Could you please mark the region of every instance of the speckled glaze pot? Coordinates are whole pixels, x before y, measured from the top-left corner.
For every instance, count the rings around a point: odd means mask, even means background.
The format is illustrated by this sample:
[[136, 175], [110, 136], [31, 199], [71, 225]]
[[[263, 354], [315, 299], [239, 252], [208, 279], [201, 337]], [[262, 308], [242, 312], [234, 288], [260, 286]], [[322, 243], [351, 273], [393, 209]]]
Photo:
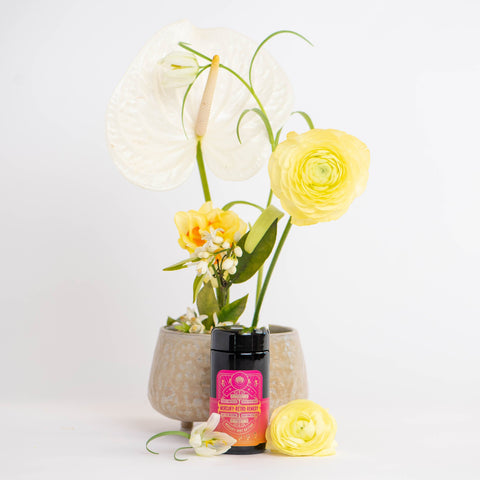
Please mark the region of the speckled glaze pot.
[[[210, 334], [187, 334], [161, 327], [151, 368], [148, 392], [150, 402], [154, 409], [167, 417], [180, 420], [184, 429], [190, 428], [192, 422], [205, 421], [209, 415], [210, 379]], [[270, 324], [270, 411], [294, 399], [307, 398], [308, 392], [306, 370], [299, 335], [295, 329]]]

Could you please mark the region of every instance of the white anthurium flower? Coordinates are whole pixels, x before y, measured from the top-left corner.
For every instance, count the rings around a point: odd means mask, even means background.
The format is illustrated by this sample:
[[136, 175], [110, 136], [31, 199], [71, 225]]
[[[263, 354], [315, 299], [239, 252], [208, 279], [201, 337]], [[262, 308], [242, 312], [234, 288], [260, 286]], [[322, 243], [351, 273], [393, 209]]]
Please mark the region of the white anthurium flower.
[[[195, 165], [197, 140], [195, 133], [195, 126], [208, 74], [208, 68], [199, 76], [193, 85], [186, 100], [184, 115], [185, 136], [181, 121], [181, 107], [186, 88], [172, 88], [159, 81], [158, 64], [170, 54], [179, 50], [178, 42], [184, 42], [210, 58], [219, 54], [220, 63], [232, 69], [248, 82], [249, 63], [258, 43], [236, 32], [225, 28], [198, 29], [186, 20], [163, 28], [151, 38], [140, 52], [115, 90], [108, 107], [106, 125], [109, 150], [117, 166], [126, 178], [139, 186], [154, 190], [165, 190], [177, 187], [187, 179]], [[271, 148], [264, 124], [254, 112], [244, 116], [240, 128], [242, 143], [237, 140], [236, 131], [237, 120], [245, 109], [259, 107], [245, 86], [229, 72], [220, 67], [206, 132], [202, 138], [203, 157], [210, 170], [221, 179], [239, 181], [247, 179], [257, 173], [270, 156]], [[293, 90], [287, 77], [275, 60], [262, 48], [256, 58], [252, 70], [252, 84], [271, 122], [274, 133], [287, 121], [293, 105]], [[200, 65], [207, 65], [209, 61], [199, 58]]]
[[167, 88], [170, 87], [181, 87], [187, 86], [193, 82], [199, 70], [199, 65], [196, 57], [194, 54], [184, 51], [175, 51], [168, 54], [168, 55], [158, 62], [158, 72], [160, 84]]
[[217, 413], [212, 413], [207, 421], [200, 424], [193, 428], [190, 437], [189, 442], [197, 454], [203, 456], [213, 456], [222, 454], [229, 450], [231, 446], [236, 443], [236, 439], [223, 432], [216, 432], [215, 430], [220, 420], [220, 415]]

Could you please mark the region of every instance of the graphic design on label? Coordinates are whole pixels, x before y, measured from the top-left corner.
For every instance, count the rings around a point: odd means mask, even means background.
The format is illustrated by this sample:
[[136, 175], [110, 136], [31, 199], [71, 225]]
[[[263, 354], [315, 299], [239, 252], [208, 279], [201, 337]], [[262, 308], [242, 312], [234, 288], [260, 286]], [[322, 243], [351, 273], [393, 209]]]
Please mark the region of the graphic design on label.
[[257, 370], [220, 370], [217, 375], [216, 384], [217, 398], [210, 398], [210, 412], [218, 412], [222, 417], [216, 430], [225, 432], [237, 439], [235, 446], [253, 446], [265, 442], [265, 432], [268, 420], [269, 398], [263, 398], [263, 377], [261, 372]]

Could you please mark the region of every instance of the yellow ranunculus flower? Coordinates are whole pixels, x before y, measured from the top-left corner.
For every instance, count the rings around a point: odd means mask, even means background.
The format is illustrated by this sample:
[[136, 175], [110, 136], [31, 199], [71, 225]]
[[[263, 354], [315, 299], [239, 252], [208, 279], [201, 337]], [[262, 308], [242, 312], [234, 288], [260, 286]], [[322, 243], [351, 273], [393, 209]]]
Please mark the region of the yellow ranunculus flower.
[[282, 206], [292, 217], [292, 223], [296, 225], [309, 225], [338, 219], [346, 212], [353, 200], [363, 192], [367, 184], [370, 155], [367, 146], [355, 137], [340, 131], [331, 129], [313, 129], [300, 135], [293, 132], [289, 133], [286, 140], [278, 145], [270, 158], [268, 168], [273, 192], [280, 199]]
[[337, 428], [335, 419], [330, 415], [328, 411], [312, 401], [304, 399], [292, 401], [274, 410], [266, 434], [267, 448], [276, 453], [280, 453], [292, 456], [323, 456], [334, 455], [336, 443], [334, 439]]
[[221, 237], [225, 241], [231, 244], [246, 232], [247, 226], [245, 222], [234, 212], [229, 210], [225, 211], [219, 208], [213, 208], [212, 202], [206, 202], [198, 211], [190, 210], [187, 212], [176, 212], [174, 220], [180, 236], [178, 241], [181, 247], [192, 253], [198, 248], [203, 246], [208, 241], [204, 237], [208, 234], [217, 230], [216, 235]]

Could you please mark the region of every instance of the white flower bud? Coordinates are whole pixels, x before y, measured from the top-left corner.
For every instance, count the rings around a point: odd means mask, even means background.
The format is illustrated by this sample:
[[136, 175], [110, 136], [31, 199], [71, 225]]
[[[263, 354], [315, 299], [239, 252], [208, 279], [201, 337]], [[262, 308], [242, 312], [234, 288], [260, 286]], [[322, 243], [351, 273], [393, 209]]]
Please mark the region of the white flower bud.
[[227, 249], [229, 249], [231, 245], [230, 244], [228, 241], [226, 241], [222, 244], [222, 248]]
[[234, 253], [237, 257], [241, 257], [243, 255], [243, 251], [242, 251], [241, 247], [237, 246], [234, 249]]
[[227, 259], [223, 261], [222, 266], [223, 270], [227, 270], [228, 271], [232, 266], [233, 268], [234, 264], [233, 259], [229, 258], [227, 258]]
[[242, 233], [239, 231], [237, 231], [236, 233], [235, 231], [234, 237], [233, 237], [236, 244], [241, 238], [242, 236]]
[[211, 254], [210, 253], [205, 251], [202, 251], [198, 253], [198, 257], [201, 258], [205, 259], [209, 258]]
[[232, 275], [236, 273], [237, 269], [235, 266], [232, 266], [231, 268], [227, 270], [230, 275]]
[[158, 72], [160, 83], [166, 87], [179, 87], [186, 86], [192, 83], [199, 70], [198, 62], [194, 54], [184, 52], [172, 52], [158, 62]]

